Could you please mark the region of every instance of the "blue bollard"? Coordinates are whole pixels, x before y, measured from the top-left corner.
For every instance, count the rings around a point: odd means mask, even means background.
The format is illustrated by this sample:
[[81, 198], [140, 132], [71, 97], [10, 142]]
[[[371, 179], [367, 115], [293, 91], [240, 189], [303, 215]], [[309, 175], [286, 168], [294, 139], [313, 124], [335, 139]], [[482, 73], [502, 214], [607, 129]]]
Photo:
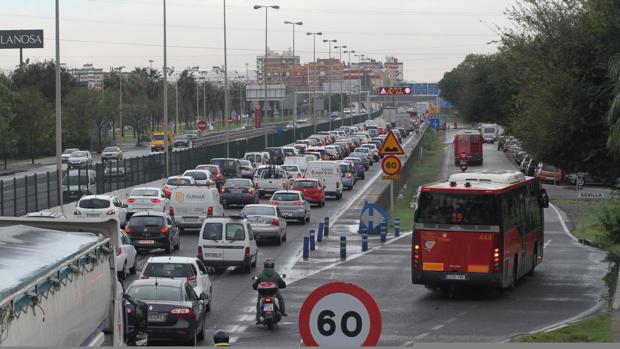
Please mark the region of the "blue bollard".
[[366, 233], [362, 234], [362, 252], [364, 252], [368, 251], [368, 234], [364, 234]]
[[342, 259], [346, 259], [346, 236], [340, 236], [340, 258]]
[[309, 236], [305, 236], [303, 242], [303, 259], [306, 260], [308, 259], [309, 255], [309, 248], [310, 240]]
[[381, 223], [381, 227], [380, 225], [381, 230], [380, 241], [382, 242], [386, 242], [387, 240], [387, 224], [385, 223]]
[[399, 218], [395, 218], [394, 225], [394, 233], [395, 237], [399, 237], [400, 235], [400, 220]]
[[317, 235], [317, 241], [320, 242], [323, 240], [324, 223], [322, 222], [320, 223], [319, 223]]
[[329, 236], [329, 217], [325, 217], [324, 220], [324, 235], [325, 237]]
[[309, 246], [311, 251], [314, 251], [315, 249], [315, 232], [314, 230], [310, 230], [309, 232], [310, 246]]

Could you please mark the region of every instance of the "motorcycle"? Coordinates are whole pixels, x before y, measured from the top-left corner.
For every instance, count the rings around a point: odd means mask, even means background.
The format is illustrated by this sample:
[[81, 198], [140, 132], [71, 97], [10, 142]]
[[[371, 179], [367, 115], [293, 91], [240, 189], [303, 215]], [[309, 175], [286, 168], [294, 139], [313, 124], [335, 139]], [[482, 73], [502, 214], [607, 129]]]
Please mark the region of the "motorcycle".
[[466, 172], [468, 167], [467, 160], [463, 159], [461, 159], [460, 162], [460, 167], [462, 171], [462, 172]]
[[[282, 318], [279, 305], [279, 301], [277, 296], [279, 289], [275, 283], [269, 282], [262, 282], [257, 285], [258, 299], [259, 319], [259, 323], [266, 326], [270, 330], [272, 330]], [[284, 279], [287, 275], [283, 274], [280, 276]], [[256, 275], [251, 279], [256, 280]]]

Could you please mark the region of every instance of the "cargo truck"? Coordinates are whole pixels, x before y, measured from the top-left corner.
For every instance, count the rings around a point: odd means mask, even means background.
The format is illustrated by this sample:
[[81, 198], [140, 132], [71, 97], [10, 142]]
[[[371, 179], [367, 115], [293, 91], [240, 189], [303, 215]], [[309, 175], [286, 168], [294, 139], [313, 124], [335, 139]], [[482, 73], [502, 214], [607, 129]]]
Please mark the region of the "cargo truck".
[[[51, 346], [60, 347], [108, 345], [118, 346], [147, 344], [147, 305], [124, 294], [122, 285], [117, 278], [114, 259], [120, 248], [120, 242], [118, 222], [112, 220], [94, 221], [57, 219], [0, 217], [0, 298], [0, 346]], [[124, 308], [125, 301], [137, 308], [129, 318]]]

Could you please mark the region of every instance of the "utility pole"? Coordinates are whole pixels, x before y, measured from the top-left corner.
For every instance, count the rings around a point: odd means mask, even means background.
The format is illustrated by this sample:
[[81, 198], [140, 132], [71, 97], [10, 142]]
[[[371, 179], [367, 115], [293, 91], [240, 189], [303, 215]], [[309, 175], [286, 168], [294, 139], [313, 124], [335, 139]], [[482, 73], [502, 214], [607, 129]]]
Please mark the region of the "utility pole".
[[322, 41], [328, 43], [329, 47], [329, 55], [327, 76], [328, 80], [328, 113], [329, 125], [330, 131], [332, 128], [331, 105], [331, 49], [332, 43], [336, 43], [338, 41], [336, 40], [324, 40]]
[[225, 115], [224, 119], [226, 150], [227, 158], [231, 157], [230, 156], [229, 127], [228, 119], [230, 116], [229, 93], [227, 69], [227, 48], [226, 13], [226, 0], [223, 0], [223, 6], [224, 40], [224, 73], [225, 95]]
[[164, 81], [163, 92], [164, 124], [164, 134], [165, 162], [166, 170], [165, 168], [166, 178], [170, 177], [169, 155], [170, 156], [169, 148], [170, 144], [168, 137], [168, 93], [167, 89], [168, 85], [167, 78], [168, 73], [167, 70], [167, 45], [166, 24], [167, 26], [166, 17], [166, 0], [163, 0], [163, 62], [164, 60], [163, 71], [164, 76], [163, 83]]
[[[316, 51], [316, 36], [322, 36], [322, 32], [307, 32], [306, 34], [307, 36], [312, 35], [313, 37], [313, 58], [314, 70], [313, 68], [314, 74], [312, 75], [316, 75], [317, 70]], [[312, 96], [313, 112], [313, 119], [314, 133], [318, 132], [317, 131], [316, 118], [316, 100], [315, 102], [316, 96], [316, 86], [318, 83], [318, 81], [315, 81], [314, 89], [313, 92]], [[308, 72], [308, 85], [310, 85], [309, 69]]]
[[345, 45], [341, 45], [339, 46], [335, 46], [335, 48], [338, 48], [340, 53], [339, 54], [339, 64], [343, 64], [343, 71], [342, 69], [343, 74], [340, 81], [340, 108], [341, 118], [344, 118], [343, 111], [343, 92], [344, 72], [344, 65], [342, 61], [342, 49], [348, 47]]
[[61, 78], [60, 55], [60, 28], [59, 23], [60, 19], [59, 6], [59, 0], [56, 0], [55, 5], [55, 84], [55, 113], [56, 121], [55, 119], [56, 133], [56, 164], [57, 186], [57, 192], [58, 204], [61, 208], [61, 210], [64, 214], [63, 199], [63, 174], [61, 157], [62, 153], [62, 130], [61, 107]]

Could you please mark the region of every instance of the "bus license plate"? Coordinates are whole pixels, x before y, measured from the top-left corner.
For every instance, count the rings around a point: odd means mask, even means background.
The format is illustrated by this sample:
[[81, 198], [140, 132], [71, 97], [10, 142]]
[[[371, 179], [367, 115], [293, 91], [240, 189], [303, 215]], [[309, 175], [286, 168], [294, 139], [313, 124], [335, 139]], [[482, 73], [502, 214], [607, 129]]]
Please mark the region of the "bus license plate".
[[446, 274], [446, 279], [449, 280], [466, 280], [466, 275], [458, 274], [448, 274], [447, 276]]

